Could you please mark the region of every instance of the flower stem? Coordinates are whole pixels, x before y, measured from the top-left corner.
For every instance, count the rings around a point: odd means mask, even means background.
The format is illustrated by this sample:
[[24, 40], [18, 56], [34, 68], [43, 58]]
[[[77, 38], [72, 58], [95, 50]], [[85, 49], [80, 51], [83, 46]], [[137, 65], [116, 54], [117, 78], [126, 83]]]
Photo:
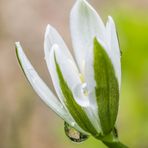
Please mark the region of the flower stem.
[[102, 141], [108, 148], [127, 148], [129, 147], [125, 145], [118, 141], [114, 142], [110, 142]]
[[114, 128], [112, 132], [104, 137], [100, 139], [108, 148], [127, 148], [129, 147], [121, 143], [118, 139], [118, 132], [116, 128]]

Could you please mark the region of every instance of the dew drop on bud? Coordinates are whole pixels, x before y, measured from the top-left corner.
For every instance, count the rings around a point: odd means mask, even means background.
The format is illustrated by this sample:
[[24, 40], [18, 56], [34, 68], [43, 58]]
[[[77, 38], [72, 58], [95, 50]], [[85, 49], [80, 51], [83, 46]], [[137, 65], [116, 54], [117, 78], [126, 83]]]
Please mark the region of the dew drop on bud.
[[82, 142], [88, 139], [88, 135], [83, 134], [72, 127], [68, 124], [69, 123], [64, 122], [64, 128], [66, 136], [72, 141], [78, 143]]

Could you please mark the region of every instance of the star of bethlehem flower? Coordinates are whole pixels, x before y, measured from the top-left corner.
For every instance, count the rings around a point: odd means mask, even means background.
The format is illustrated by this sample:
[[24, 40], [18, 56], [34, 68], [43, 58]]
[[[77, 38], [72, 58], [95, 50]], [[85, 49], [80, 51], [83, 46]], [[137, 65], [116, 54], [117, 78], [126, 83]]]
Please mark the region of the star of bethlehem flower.
[[[103, 22], [98, 14], [88, 2], [84, 0], [77, 0], [71, 11], [70, 18], [70, 25], [72, 41], [76, 62], [73, 58], [61, 36], [59, 34], [52, 26], [48, 25], [46, 29], [44, 43], [44, 47], [45, 59], [57, 96], [54, 94], [40, 77], [26, 56], [19, 42], [16, 42], [16, 51], [18, 60], [26, 77], [36, 92], [44, 102], [66, 122], [69, 126], [86, 135], [91, 135], [98, 139], [104, 138], [108, 135], [114, 134], [115, 124], [117, 116], [121, 81], [121, 75], [120, 52], [115, 25], [113, 19], [109, 16], [105, 26]], [[114, 142], [118, 141], [117, 138], [113, 138]]]

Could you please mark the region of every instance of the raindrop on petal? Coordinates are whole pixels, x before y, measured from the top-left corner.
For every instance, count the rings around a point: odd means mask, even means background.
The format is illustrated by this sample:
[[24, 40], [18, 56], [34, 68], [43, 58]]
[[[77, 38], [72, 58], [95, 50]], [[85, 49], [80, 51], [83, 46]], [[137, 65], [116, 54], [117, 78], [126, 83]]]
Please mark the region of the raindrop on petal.
[[66, 136], [72, 141], [78, 143], [82, 142], [88, 139], [89, 136], [82, 133], [76, 130], [68, 124], [69, 123], [64, 122], [64, 128]]
[[74, 127], [76, 123], [75, 122], [71, 122], [71, 126]]

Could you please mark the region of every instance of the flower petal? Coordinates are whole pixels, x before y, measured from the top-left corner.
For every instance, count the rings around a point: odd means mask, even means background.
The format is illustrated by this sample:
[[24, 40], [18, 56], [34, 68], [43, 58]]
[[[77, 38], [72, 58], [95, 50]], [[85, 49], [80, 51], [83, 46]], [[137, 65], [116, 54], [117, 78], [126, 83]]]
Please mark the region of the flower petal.
[[100, 38], [101, 40], [105, 40], [105, 27], [101, 19], [97, 13], [86, 1], [87, 0], [77, 0], [77, 1], [73, 8], [72, 9], [70, 17], [70, 23], [72, 39], [75, 55], [80, 69], [82, 73], [84, 73], [85, 59], [85, 55], [87, 50], [91, 48], [92, 50], [93, 46], [93, 43], [94, 37]]
[[[64, 80], [72, 94], [73, 101], [77, 103], [80, 107], [83, 112], [87, 115], [90, 120], [90, 121], [98, 132], [100, 132], [100, 129], [98, 124], [96, 121], [96, 117], [95, 119], [93, 115], [92, 117], [92, 111], [89, 106], [90, 105], [89, 102], [87, 94], [87, 91], [85, 95], [85, 83], [82, 82], [79, 75], [76, 65], [66, 56], [58, 46], [59, 45], [53, 45], [53, 46], [50, 53], [50, 64], [52, 68], [52, 71], [50, 68], [51, 77], [52, 75], [53, 82], [55, 81], [57, 85], [56, 88], [58, 87], [58, 92], [56, 93], [59, 93], [59, 97], [62, 96], [62, 101], [64, 105], [65, 102], [66, 106], [68, 103], [64, 101], [65, 99], [65, 94], [63, 94], [62, 90], [59, 83], [59, 77], [57, 72], [57, 68], [54, 61], [53, 61], [56, 54], [56, 59], [62, 73], [63, 77]], [[51, 72], [55, 71], [54, 72], [54, 73]], [[84, 88], [84, 92], [83, 90]]]
[[[100, 124], [102, 128], [102, 132], [105, 134], [108, 134], [114, 127], [115, 122], [117, 117], [118, 110], [119, 96], [119, 86], [117, 78], [115, 74], [115, 70], [113, 66], [113, 64], [106, 50], [105, 51], [105, 47], [100, 40], [98, 43], [98, 41], [95, 37], [94, 42], [93, 54], [88, 54], [93, 56], [90, 58], [93, 59], [86, 63], [86, 73], [88, 84], [88, 85], [91, 84], [90, 87], [91, 92], [90, 93], [93, 97], [89, 98], [91, 99], [95, 99], [93, 101], [96, 103], [92, 104], [95, 106], [94, 104], [97, 104], [98, 108], [97, 110], [98, 112]], [[93, 83], [90, 82], [93, 81]]]
[[49, 49], [48, 48], [44, 48], [45, 55], [45, 59], [48, 69], [49, 72], [52, 80], [53, 85], [60, 101], [63, 105], [65, 107], [66, 107], [63, 101], [63, 97], [62, 93], [60, 89], [60, 87], [58, 83], [58, 80], [55, 66], [54, 61], [54, 56], [52, 56], [53, 54], [52, 55], [53, 51], [53, 48]]
[[[95, 111], [97, 107], [97, 105], [95, 93], [96, 81], [94, 75], [95, 75], [94, 72], [94, 49], [93, 51], [94, 47], [91, 49], [89, 49], [86, 54], [85, 59], [85, 70], [84, 77], [87, 84], [88, 89], [89, 93], [89, 98], [91, 106], [94, 108]], [[102, 47], [104, 47], [104, 51], [106, 48], [106, 47], [103, 41], [102, 41], [98, 39], [99, 42]], [[105, 51], [108, 53], [108, 50]]]
[[94, 53], [93, 49], [94, 48], [90, 49], [86, 52], [85, 59], [85, 66], [84, 77], [87, 85], [88, 91], [88, 96], [90, 104], [90, 110], [91, 108], [93, 118], [95, 118], [97, 123], [99, 126], [101, 132], [102, 132], [101, 127], [101, 125], [98, 113], [98, 105], [96, 95], [95, 88], [96, 90], [96, 83], [94, 71]]
[[51, 91], [39, 76], [31, 64], [23, 51], [23, 50], [19, 42], [16, 42], [16, 52], [18, 60], [23, 71], [28, 80], [34, 89], [35, 91], [47, 105], [63, 119], [69, 124], [74, 127], [78, 130], [84, 132], [82, 133], [86, 133], [81, 129], [79, 128], [77, 124], [74, 124], [75, 122], [71, 116], [69, 116], [68, 112]]
[[[64, 96], [62, 92], [61, 88], [59, 84], [59, 81], [56, 69], [55, 61], [54, 56], [54, 52], [55, 48], [60, 48], [60, 51], [63, 53], [64, 57], [67, 57], [63, 60], [59, 60], [64, 62], [65, 59], [69, 59], [68, 60], [72, 66], [73, 67], [72, 70], [76, 72], [74, 73], [78, 73], [78, 71], [75, 65], [72, 57], [65, 44], [63, 47], [63, 41], [60, 45], [60, 47], [55, 43], [61, 43], [58, 40], [59, 36], [59, 35], [56, 31], [56, 30], [50, 27], [49, 29], [47, 26], [47, 30], [50, 29], [50, 31], [46, 31], [46, 34], [48, 33], [48, 38], [47, 35], [45, 35], [45, 42], [44, 46], [45, 58], [49, 73], [50, 73], [54, 87], [59, 98], [61, 102], [66, 109], [69, 114], [70, 114], [64, 101]], [[75, 85], [74, 83], [77, 82], [73, 76], [72, 82], [68, 77], [67, 77], [69, 81], [69, 84], [71, 87]], [[56, 37], [57, 37], [57, 41], [55, 41], [56, 39], [54, 39], [54, 42], [53, 41], [51, 38], [52, 38], [50, 35], [51, 29], [52, 31], [52, 35]], [[61, 40], [61, 36], [60, 38], [59, 40]], [[51, 41], [49, 40], [50, 38], [51, 40]], [[62, 57], [61, 55], [60, 59]], [[52, 46], [51, 48], [49, 47]], [[68, 72], [67, 74], [69, 75]], [[81, 129], [80, 126], [79, 128]], [[83, 131], [85, 130], [80, 130]], [[52, 45], [51, 43], [52, 41]], [[47, 46], [48, 45], [50, 46]]]
[[56, 30], [52, 26], [48, 25], [47, 24], [46, 33], [45, 31], [44, 47], [45, 58], [49, 73], [50, 73], [54, 87], [60, 100], [65, 107], [65, 105], [63, 101], [63, 96], [60, 89], [58, 82], [58, 79], [55, 66], [54, 61], [53, 49], [54, 45], [59, 45], [61, 52], [63, 52], [65, 56], [71, 60], [73, 63], [73, 59], [67, 47], [62, 38]]
[[110, 57], [114, 67], [116, 76], [118, 80], [119, 86], [119, 90], [121, 86], [121, 70], [120, 51], [119, 47], [118, 38], [117, 36], [115, 24], [111, 16], [109, 16], [108, 19], [106, 26], [107, 34], [107, 39], [110, 50]]
[[89, 106], [89, 101], [87, 95], [85, 95], [85, 88], [82, 87], [85, 87], [80, 78], [80, 76], [77, 68], [75, 64], [72, 60], [65, 55], [64, 52], [62, 52], [58, 46], [59, 45], [57, 45], [53, 46], [54, 51], [53, 55], [53, 57], [55, 53], [56, 54], [56, 58], [58, 63], [60, 67], [64, 78], [67, 84], [72, 91], [75, 100], [80, 106], [85, 107]]
[[44, 39], [44, 46], [45, 58], [49, 58], [50, 57], [46, 56], [46, 51], [47, 53], [50, 52], [51, 49], [54, 44], [60, 45], [61, 50], [64, 50], [65, 54], [73, 60], [71, 55], [64, 41], [60, 35], [56, 30], [56, 29], [49, 25], [47, 25]]
[[70, 88], [67, 83], [61, 70], [61, 68], [57, 60], [56, 55], [56, 50], [55, 52], [54, 57], [55, 61], [56, 69], [59, 81], [59, 84], [64, 97], [64, 101], [66, 106], [73, 117], [80, 127], [84, 130], [92, 134], [93, 136], [98, 137], [100, 134], [95, 128], [91, 121], [88, 117], [82, 106], [79, 105], [74, 98], [72, 90]]
[[[116, 31], [114, 23], [111, 17], [109, 17], [108, 22], [106, 28], [106, 42], [97, 38], [98, 42], [103, 48], [104, 52], [105, 51], [112, 63], [112, 65], [114, 69], [115, 75], [118, 81], [118, 86], [120, 91], [121, 79], [121, 68], [120, 57], [120, 53]], [[92, 50], [94, 47], [93, 48], [88, 50], [85, 56], [85, 75], [84, 73], [85, 81], [86, 81], [89, 92], [89, 100], [94, 112], [97, 118], [98, 111], [97, 104], [97, 99], [95, 94], [96, 84], [95, 76], [94, 71], [94, 51]], [[118, 99], [119, 99], [118, 97], [116, 103], [115, 108], [118, 108]], [[117, 115], [112, 115], [115, 117], [111, 117], [115, 120], [116, 116]], [[112, 111], [116, 114], [116, 111]], [[113, 123], [114, 121], [112, 121], [112, 125]], [[100, 122], [99, 119], [98, 121]], [[103, 72], [103, 69], [102, 70]]]

